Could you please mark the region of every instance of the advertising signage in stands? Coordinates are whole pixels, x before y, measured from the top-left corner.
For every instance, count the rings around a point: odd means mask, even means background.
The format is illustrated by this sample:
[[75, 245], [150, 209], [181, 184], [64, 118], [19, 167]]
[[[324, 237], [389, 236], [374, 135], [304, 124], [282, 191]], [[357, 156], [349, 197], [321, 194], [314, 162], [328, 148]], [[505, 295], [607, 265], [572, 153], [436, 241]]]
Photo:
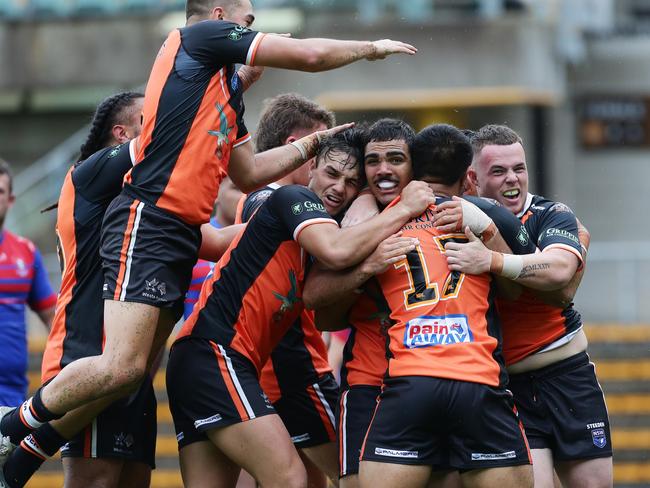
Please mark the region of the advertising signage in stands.
[[579, 132], [582, 144], [585, 148], [631, 147], [641, 147], [650, 146], [650, 98], [640, 97], [623, 97], [593, 96], [579, 101]]

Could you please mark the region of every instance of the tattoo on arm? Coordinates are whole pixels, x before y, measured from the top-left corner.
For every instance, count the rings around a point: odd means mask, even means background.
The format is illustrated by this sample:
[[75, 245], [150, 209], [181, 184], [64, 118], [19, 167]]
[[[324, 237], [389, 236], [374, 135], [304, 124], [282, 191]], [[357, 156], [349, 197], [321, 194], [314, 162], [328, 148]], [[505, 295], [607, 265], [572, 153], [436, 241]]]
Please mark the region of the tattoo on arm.
[[524, 267], [518, 277], [519, 279], [523, 278], [527, 278], [532, 277], [537, 275], [536, 271], [546, 270], [551, 268], [551, 263], [541, 263], [539, 264], [535, 264]]

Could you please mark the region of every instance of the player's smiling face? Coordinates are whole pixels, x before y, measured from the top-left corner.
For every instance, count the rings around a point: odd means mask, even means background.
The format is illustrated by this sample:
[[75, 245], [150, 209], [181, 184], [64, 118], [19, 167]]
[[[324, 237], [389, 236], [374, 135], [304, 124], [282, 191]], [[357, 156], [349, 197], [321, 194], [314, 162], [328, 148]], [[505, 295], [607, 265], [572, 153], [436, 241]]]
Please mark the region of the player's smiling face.
[[360, 182], [359, 177], [359, 164], [353, 157], [340, 151], [333, 150], [328, 152], [326, 156], [318, 158], [317, 165], [311, 168], [309, 186], [322, 201], [327, 211], [331, 216], [335, 216], [344, 211], [351, 202], [358, 195]]
[[474, 165], [475, 182], [480, 196], [492, 198], [496, 200], [515, 214], [519, 213], [524, 207], [528, 191], [528, 176], [524, 149], [520, 143], [508, 145], [486, 145], [475, 158]]
[[368, 143], [365, 149], [364, 166], [369, 188], [371, 192], [382, 206], [386, 206], [400, 194], [402, 189], [412, 180], [412, 165], [409, 148], [405, 140], [395, 140], [378, 142], [374, 141]]

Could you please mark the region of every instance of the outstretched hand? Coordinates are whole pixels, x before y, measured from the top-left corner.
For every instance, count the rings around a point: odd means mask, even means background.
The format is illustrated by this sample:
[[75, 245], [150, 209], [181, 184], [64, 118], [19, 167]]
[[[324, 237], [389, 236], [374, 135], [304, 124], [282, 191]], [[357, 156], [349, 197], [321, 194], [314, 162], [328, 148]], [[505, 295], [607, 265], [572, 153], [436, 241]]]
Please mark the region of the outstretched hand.
[[392, 54], [402, 53], [401, 54], [413, 55], [417, 52], [417, 48], [409, 44], [399, 41], [395, 41], [387, 39], [372, 41], [373, 51], [366, 56], [367, 60], [371, 61], [383, 59]]

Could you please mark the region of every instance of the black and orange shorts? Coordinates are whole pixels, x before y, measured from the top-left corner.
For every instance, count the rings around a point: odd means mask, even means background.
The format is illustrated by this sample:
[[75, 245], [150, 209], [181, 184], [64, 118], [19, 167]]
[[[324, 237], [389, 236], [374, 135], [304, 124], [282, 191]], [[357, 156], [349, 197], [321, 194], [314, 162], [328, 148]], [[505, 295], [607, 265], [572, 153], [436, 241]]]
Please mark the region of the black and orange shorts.
[[316, 446], [335, 441], [336, 437], [336, 428], [335, 413], [338, 396], [338, 385], [333, 375], [329, 373], [322, 376], [317, 381], [301, 390], [293, 392], [283, 392], [282, 397], [273, 404], [289, 433], [296, 448], [304, 448]]
[[179, 449], [192, 443], [207, 440], [206, 431], [244, 422], [276, 412], [260, 385], [256, 368], [248, 358], [233, 349], [202, 338], [184, 337], [173, 344], [166, 369], [169, 403], [174, 423]]
[[381, 386], [359, 385], [354, 385], [342, 391], [339, 400], [337, 412], [337, 430], [340, 473], [340, 477], [359, 474], [359, 461], [362, 444], [374, 413], [381, 390]]
[[104, 280], [103, 298], [109, 300], [144, 303], [161, 308], [172, 307], [182, 313], [183, 302], [191, 280], [192, 270], [197, 260], [201, 241], [200, 226], [189, 225], [170, 213], [135, 198], [123, 192], [115, 198], [107, 210], [103, 219], [100, 254], [103, 261]]
[[510, 377], [509, 388], [513, 394], [531, 449], [550, 449], [556, 461], [573, 461], [612, 456], [612, 443], [608, 413], [603, 393], [596, 376], [594, 364], [590, 362], [588, 353], [582, 352], [556, 363], [533, 371], [517, 374]]
[[151, 379], [147, 378], [136, 392], [129, 396], [115, 402], [102, 412], [82, 431], [61, 448], [61, 457], [96, 459], [115, 459], [146, 464], [155, 469], [155, 454], [157, 430], [157, 404]]
[[499, 388], [477, 383], [421, 376], [386, 377], [362, 450], [361, 460], [396, 464], [433, 466], [434, 470], [454, 470], [464, 471], [531, 464], [530, 454], [522, 426], [517, 414], [511, 393], [504, 388]]

